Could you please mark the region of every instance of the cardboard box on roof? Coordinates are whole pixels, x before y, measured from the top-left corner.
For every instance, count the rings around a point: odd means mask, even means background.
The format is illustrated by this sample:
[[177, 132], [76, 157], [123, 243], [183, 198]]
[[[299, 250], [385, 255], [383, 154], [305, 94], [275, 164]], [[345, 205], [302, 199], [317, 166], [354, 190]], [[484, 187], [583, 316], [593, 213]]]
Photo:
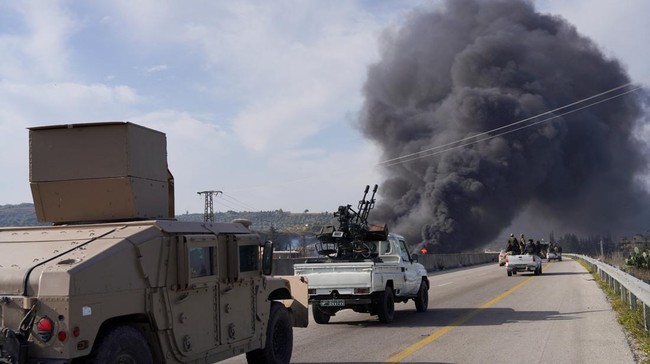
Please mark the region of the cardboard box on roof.
[[165, 134], [128, 122], [99, 123], [63, 125], [30, 128], [30, 183], [38, 220], [59, 223], [91, 221], [110, 221], [136, 219], [170, 218], [174, 216], [173, 207], [173, 180], [167, 168]]
[[167, 174], [166, 138], [164, 133], [127, 122], [111, 122], [105, 123], [62, 125], [30, 128], [30, 182], [55, 181], [129, 176], [166, 182]]

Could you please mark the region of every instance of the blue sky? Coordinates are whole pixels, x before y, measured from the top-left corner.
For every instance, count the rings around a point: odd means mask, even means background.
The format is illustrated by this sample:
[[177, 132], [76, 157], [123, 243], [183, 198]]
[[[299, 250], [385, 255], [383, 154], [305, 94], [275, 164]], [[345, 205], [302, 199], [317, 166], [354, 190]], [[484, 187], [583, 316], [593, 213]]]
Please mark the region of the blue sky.
[[[360, 136], [354, 125], [363, 101], [361, 90], [368, 65], [376, 61], [381, 33], [397, 29], [410, 12], [440, 6], [440, 1], [164, 1], [0, 1], [0, 140], [6, 152], [1, 157], [0, 204], [31, 202], [28, 180], [28, 127], [82, 122], [126, 120], [167, 133], [169, 166], [176, 179], [176, 213], [202, 212], [203, 201], [196, 191], [223, 190], [231, 199], [215, 199], [215, 211], [237, 210], [334, 211], [339, 204], [356, 204], [366, 184], [382, 183], [381, 173], [373, 165], [379, 161], [378, 149]], [[648, 45], [650, 2], [640, 0], [618, 1], [568, 0], [542, 0], [534, 2], [540, 11], [560, 15], [575, 25], [580, 32], [594, 40], [607, 55], [620, 59], [636, 82], [647, 85], [650, 78], [650, 49]]]

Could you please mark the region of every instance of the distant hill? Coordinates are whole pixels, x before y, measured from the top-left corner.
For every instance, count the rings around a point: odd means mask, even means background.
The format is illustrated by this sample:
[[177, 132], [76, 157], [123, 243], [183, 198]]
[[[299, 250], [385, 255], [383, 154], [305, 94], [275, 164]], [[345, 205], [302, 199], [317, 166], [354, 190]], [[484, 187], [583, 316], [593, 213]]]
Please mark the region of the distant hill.
[[[323, 212], [319, 213], [296, 213], [286, 212], [282, 210], [277, 210], [273, 211], [245, 212], [238, 212], [232, 211], [215, 213], [215, 222], [229, 222], [235, 219], [242, 218], [252, 221], [252, 228], [257, 231], [268, 231], [272, 228], [278, 231], [289, 231], [293, 232], [304, 231], [313, 231], [323, 225], [331, 224], [333, 218], [332, 213]], [[34, 205], [30, 203], [25, 203], [16, 205], [0, 205], [0, 226], [4, 227], [15, 226], [35, 226], [42, 225], [36, 219]], [[203, 214], [199, 213], [187, 214], [175, 216], [180, 221], [203, 221]]]
[[[315, 243], [314, 234], [319, 232], [321, 226], [333, 224], [333, 213], [293, 213], [280, 210], [274, 211], [244, 212], [227, 211], [215, 213], [215, 222], [230, 222], [235, 219], [247, 219], [251, 221], [251, 229], [262, 236], [264, 240], [269, 239], [274, 241], [277, 250], [285, 250], [294, 249], [298, 246]], [[40, 223], [36, 219], [34, 205], [29, 202], [17, 205], [0, 205], [0, 227], [49, 225]], [[175, 216], [180, 221], [203, 221], [204, 217], [202, 213], [185, 214]]]
[[[229, 222], [235, 219], [246, 219], [250, 220], [252, 224], [251, 228], [257, 231], [269, 231], [272, 226], [275, 230], [282, 231], [286, 230], [293, 231], [304, 231], [302, 230], [312, 231], [315, 226], [320, 226], [334, 223], [333, 217], [332, 213], [323, 212], [319, 213], [298, 213], [286, 212], [282, 210], [276, 210], [274, 211], [242, 212], [231, 211], [215, 213], [215, 222]], [[203, 221], [203, 214], [196, 213], [192, 214], [176, 215], [178, 221]]]
[[0, 205], [0, 226], [4, 227], [11, 226], [35, 226], [42, 225], [36, 219], [34, 205], [30, 203], [22, 203], [24, 204], [12, 205]]

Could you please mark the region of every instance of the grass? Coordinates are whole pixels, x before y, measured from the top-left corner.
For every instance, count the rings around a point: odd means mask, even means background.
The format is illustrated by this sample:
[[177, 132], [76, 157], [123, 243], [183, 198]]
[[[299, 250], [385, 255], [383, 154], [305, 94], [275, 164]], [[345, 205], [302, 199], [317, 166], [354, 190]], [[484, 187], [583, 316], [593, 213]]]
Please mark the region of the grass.
[[633, 309], [626, 303], [621, 300], [620, 295], [616, 294], [613, 288], [610, 288], [604, 280], [602, 280], [598, 274], [592, 271], [590, 266], [579, 260], [579, 263], [585, 267], [592, 275], [600, 287], [606, 294], [614, 310], [617, 314], [618, 322], [623, 326], [627, 333], [634, 350], [634, 353], [639, 363], [650, 363], [650, 332], [645, 330], [644, 325], [642, 303], [638, 302], [637, 308]]

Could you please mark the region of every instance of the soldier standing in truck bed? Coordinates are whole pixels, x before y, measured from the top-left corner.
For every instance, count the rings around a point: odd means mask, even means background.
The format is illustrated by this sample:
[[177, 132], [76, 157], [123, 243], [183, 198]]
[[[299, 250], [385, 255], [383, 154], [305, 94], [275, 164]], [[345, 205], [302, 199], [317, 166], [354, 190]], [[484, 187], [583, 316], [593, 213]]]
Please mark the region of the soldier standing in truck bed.
[[509, 238], [507, 244], [505, 251], [507, 252], [511, 252], [511, 254], [516, 255], [520, 254], [520, 250], [518, 241], [516, 237], [511, 233]]
[[525, 254], [525, 250], [526, 242], [523, 232], [520, 236], [519, 245], [520, 250], [520, 254]]

